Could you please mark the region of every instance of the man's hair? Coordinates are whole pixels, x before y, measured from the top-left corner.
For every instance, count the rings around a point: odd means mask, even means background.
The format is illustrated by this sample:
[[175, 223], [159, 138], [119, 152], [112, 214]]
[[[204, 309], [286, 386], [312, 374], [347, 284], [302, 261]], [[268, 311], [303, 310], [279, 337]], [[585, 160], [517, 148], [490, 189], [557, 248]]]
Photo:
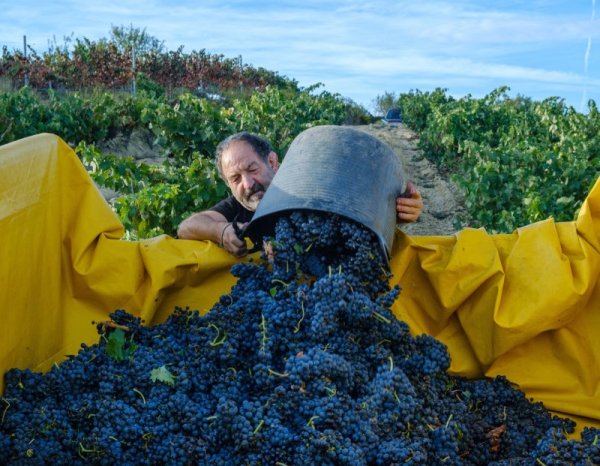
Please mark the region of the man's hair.
[[216, 164], [220, 177], [226, 181], [222, 172], [222, 164], [221, 160], [223, 152], [234, 142], [239, 141], [247, 142], [266, 165], [269, 153], [273, 151], [271, 144], [265, 139], [259, 136], [244, 131], [233, 134], [219, 143], [216, 149], [215, 159]]

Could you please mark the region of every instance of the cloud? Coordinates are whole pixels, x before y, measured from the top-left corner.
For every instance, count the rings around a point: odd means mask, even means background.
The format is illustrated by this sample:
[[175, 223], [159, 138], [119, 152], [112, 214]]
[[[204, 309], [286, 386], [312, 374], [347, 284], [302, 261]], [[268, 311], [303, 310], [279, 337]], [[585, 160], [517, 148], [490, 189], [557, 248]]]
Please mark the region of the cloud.
[[587, 95], [597, 99], [600, 94], [600, 67], [593, 49], [588, 55], [588, 76], [583, 71], [584, 54], [589, 40], [600, 37], [599, 21], [590, 21], [589, 5], [578, 2], [533, 0], [529, 2], [485, 2], [472, 0], [413, 2], [393, 2], [381, 0], [306, 0], [300, 3], [289, 0], [257, 2], [248, 0], [205, 0], [201, 2], [154, 0], [109, 0], [98, 2], [21, 0], [9, 4], [0, 20], [0, 42], [20, 49], [23, 34], [43, 51], [49, 39], [71, 35], [95, 39], [108, 36], [111, 25], [142, 27], [172, 50], [184, 45], [187, 52], [201, 49], [230, 57], [242, 55], [244, 63], [267, 68], [298, 80], [303, 86], [323, 81], [332, 90], [348, 96], [364, 95], [365, 91], [378, 92], [373, 86], [381, 86], [379, 93], [396, 85], [413, 87], [418, 84], [443, 87], [456, 86], [455, 92], [480, 94], [499, 83], [511, 85], [530, 92], [568, 92], [571, 100], [578, 89], [577, 101], [585, 86]]

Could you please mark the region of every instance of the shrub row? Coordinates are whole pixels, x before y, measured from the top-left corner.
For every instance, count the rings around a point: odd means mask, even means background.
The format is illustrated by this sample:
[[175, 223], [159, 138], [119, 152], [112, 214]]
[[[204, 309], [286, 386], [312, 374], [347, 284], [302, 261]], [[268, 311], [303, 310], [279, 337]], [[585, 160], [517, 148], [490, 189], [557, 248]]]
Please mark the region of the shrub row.
[[[0, 93], [0, 144], [44, 132], [57, 134], [74, 147], [88, 168], [92, 177], [100, 186], [116, 190], [119, 194], [113, 204], [131, 239], [150, 237], [164, 233], [174, 235], [179, 222], [190, 213], [207, 208], [225, 196], [226, 188], [218, 176], [212, 160], [216, 145], [231, 133], [244, 130], [260, 134], [272, 142], [276, 152], [282, 156], [295, 136], [310, 126], [325, 124], [341, 124], [367, 120], [370, 116], [364, 109], [338, 95], [321, 91], [318, 85], [298, 91], [268, 87], [262, 92], [228, 101], [217, 101], [184, 92], [172, 99], [151, 93], [141, 92], [134, 96], [103, 91], [63, 94], [51, 92], [45, 98], [28, 87], [15, 92]], [[102, 153], [96, 148], [102, 142], [121, 134], [131, 133], [134, 128], [143, 128], [151, 132], [166, 161], [159, 166], [148, 166], [135, 160]]]
[[483, 226], [493, 232], [509, 232], [521, 226], [551, 217], [558, 221], [572, 220], [600, 172], [600, 115], [594, 100], [589, 101], [587, 114], [579, 113], [556, 97], [540, 101], [520, 96], [510, 98], [507, 87], [502, 87], [479, 99], [469, 96], [459, 99], [451, 98], [442, 88], [428, 93], [413, 91], [400, 95], [396, 104], [402, 109], [405, 122], [420, 134], [420, 145], [426, 157], [453, 174], [453, 179], [463, 191], [473, 227]]

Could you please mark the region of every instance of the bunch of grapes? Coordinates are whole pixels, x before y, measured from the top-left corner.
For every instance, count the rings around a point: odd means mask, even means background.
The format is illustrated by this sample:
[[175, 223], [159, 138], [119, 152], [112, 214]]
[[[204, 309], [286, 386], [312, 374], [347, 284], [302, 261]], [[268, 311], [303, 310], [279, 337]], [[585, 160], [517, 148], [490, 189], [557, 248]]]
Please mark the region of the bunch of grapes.
[[15, 465], [302, 465], [473, 465], [600, 464], [599, 430], [586, 428], [580, 441], [567, 439], [574, 422], [552, 416], [540, 403], [531, 402], [504, 378], [469, 380], [447, 374], [450, 359], [444, 345], [428, 335], [412, 336], [406, 324], [396, 319], [389, 308], [401, 291], [388, 285], [389, 272], [379, 253], [377, 237], [365, 228], [339, 216], [309, 212], [295, 212], [279, 220], [267, 252], [259, 263], [238, 263], [231, 269], [239, 282], [204, 315], [188, 309], [177, 309], [164, 323], [148, 327], [122, 309], [111, 314], [111, 323], [98, 324], [99, 343], [81, 347], [79, 353], [43, 374], [14, 369], [5, 374], [6, 390], [0, 401], [0, 464]]

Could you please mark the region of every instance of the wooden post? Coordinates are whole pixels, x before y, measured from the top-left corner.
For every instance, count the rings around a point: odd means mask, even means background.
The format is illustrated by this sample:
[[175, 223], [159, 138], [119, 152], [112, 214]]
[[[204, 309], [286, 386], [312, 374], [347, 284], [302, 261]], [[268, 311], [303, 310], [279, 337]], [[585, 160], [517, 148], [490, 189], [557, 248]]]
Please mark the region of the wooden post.
[[[26, 35], [23, 35], [23, 47], [24, 57], [27, 62], [27, 44]], [[26, 70], [24, 76], [24, 85], [27, 86], [29, 85], [29, 79], [28, 68], [29, 70], [28, 63], [26, 66]]]
[[134, 97], [136, 94], [136, 54], [135, 47], [132, 47], [132, 70], [133, 74], [132, 89], [132, 93]]
[[239, 58], [240, 76], [240, 84], [239, 82], [240, 90], [240, 94], [242, 94], [243, 90], [243, 67], [242, 56], [240, 53]]

